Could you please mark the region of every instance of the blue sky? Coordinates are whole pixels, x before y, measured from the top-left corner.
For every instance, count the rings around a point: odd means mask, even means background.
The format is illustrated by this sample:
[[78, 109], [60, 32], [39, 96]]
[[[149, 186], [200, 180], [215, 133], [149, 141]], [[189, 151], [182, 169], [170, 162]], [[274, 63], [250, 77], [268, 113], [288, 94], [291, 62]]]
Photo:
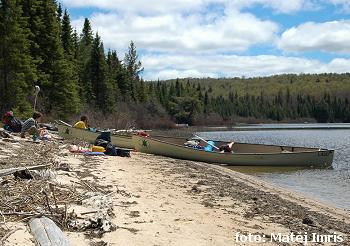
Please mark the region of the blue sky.
[[350, 72], [350, 1], [346, 0], [161, 0], [101, 0], [97, 1], [89, 0], [61, 0], [62, 5], [67, 8], [71, 16], [73, 27], [80, 31], [85, 17], [89, 18], [95, 31], [101, 35], [106, 49], [117, 50], [120, 59], [122, 59], [131, 40], [135, 42], [145, 70], [143, 75], [146, 80], [175, 78], [180, 77], [209, 77], [264, 76], [287, 73], [301, 73]]

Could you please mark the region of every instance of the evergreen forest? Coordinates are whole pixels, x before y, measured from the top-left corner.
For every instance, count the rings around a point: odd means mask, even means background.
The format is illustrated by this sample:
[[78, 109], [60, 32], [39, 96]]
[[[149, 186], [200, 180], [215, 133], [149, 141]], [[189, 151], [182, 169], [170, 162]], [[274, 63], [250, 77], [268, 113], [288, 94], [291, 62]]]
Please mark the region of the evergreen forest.
[[0, 0], [0, 115], [11, 109], [17, 116], [24, 118], [30, 116], [33, 110], [35, 84], [40, 86], [37, 109], [43, 112], [48, 119], [76, 120], [80, 114], [86, 114], [97, 125], [121, 128], [133, 127], [152, 128], [166, 128], [173, 127], [174, 123], [194, 125], [215, 125], [232, 124], [236, 122], [350, 122], [350, 73], [340, 74], [288, 74], [257, 78], [198, 78], [176, 79], [164, 81], [146, 81], [142, 79], [143, 67], [135, 43], [131, 40], [125, 54], [118, 54], [113, 50], [106, 49], [98, 32], [94, 32], [90, 21], [86, 17], [81, 34], [72, 28], [69, 12], [54, 0]]

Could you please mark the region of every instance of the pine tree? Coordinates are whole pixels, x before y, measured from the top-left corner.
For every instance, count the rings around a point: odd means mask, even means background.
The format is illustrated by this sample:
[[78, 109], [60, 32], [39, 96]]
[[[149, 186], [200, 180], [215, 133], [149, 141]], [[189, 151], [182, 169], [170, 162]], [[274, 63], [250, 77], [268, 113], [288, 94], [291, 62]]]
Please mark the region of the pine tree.
[[80, 102], [77, 92], [77, 80], [75, 68], [65, 59], [60, 34], [60, 24], [57, 18], [57, 6], [54, 0], [40, 0], [26, 1], [22, 0], [25, 4], [24, 9], [24, 14], [28, 19], [31, 24], [30, 27], [32, 33], [31, 40], [31, 53], [35, 60], [39, 75], [38, 84], [41, 86], [43, 95], [43, 105], [46, 112], [50, 113], [54, 113], [59, 117], [66, 118], [70, 114], [75, 113], [79, 110]]
[[127, 85], [129, 86], [130, 90], [131, 98], [136, 101], [137, 99], [137, 94], [136, 90], [137, 84], [139, 81], [139, 76], [143, 69], [141, 62], [139, 60], [137, 52], [136, 47], [133, 41], [131, 41], [129, 47], [128, 46], [128, 51], [125, 55], [124, 61], [124, 65], [128, 73], [128, 81]]
[[[175, 87], [176, 95], [177, 97], [181, 97], [182, 95], [182, 89], [180, 85], [179, 79], [177, 78], [175, 83]], [[188, 82], [187, 82], [188, 84], [190, 83]]]
[[59, 3], [57, 9], [57, 19], [60, 24], [62, 20], [62, 14], [63, 12], [61, 3]]
[[116, 51], [109, 51], [107, 55], [107, 80], [108, 86], [112, 92], [111, 97], [112, 98], [114, 103], [112, 104], [116, 104], [118, 102], [120, 95], [120, 91], [118, 86], [117, 75], [119, 67], [123, 67], [122, 66], [118, 58], [117, 53]]
[[209, 100], [208, 93], [209, 92], [205, 91], [204, 100], [203, 104], [204, 104], [204, 112], [206, 115], [209, 111]]
[[92, 90], [92, 86], [88, 77], [89, 73], [90, 73], [89, 69], [90, 69], [89, 65], [91, 54], [92, 45], [93, 39], [93, 34], [91, 26], [89, 19], [85, 18], [82, 32], [80, 38], [77, 54], [78, 69], [79, 77], [79, 94], [84, 104], [85, 103], [89, 103], [92, 98], [93, 94]]
[[137, 91], [137, 95], [139, 102], [143, 103], [146, 102], [147, 99], [146, 94], [147, 94], [146, 91], [145, 83], [143, 79], [140, 79], [139, 83], [138, 84]]
[[107, 70], [107, 65], [104, 53], [104, 48], [99, 35], [96, 32], [96, 35], [92, 45], [90, 63], [90, 71], [89, 78], [91, 82], [93, 95], [91, 95], [94, 100], [95, 106], [99, 109], [104, 112], [110, 112], [114, 110], [114, 104], [112, 87], [108, 85]]
[[93, 35], [92, 28], [90, 22], [88, 18], [85, 18], [82, 31], [81, 38], [80, 36], [81, 41], [81, 45], [84, 46], [91, 46], [93, 42]]
[[68, 13], [66, 9], [63, 16], [62, 23], [61, 38], [64, 51], [67, 61], [68, 60], [74, 61], [74, 50], [75, 50], [73, 38], [73, 31], [70, 22], [70, 18]]
[[73, 45], [74, 55], [74, 59], [77, 60], [78, 58], [79, 46], [79, 42], [78, 35], [76, 30], [75, 28], [72, 36]]
[[17, 0], [2, 0], [0, 3], [0, 57], [0, 112], [11, 109], [21, 114], [30, 112], [31, 107], [27, 100], [27, 97], [37, 78], [35, 68], [33, 64], [33, 60], [29, 53], [30, 44], [28, 40], [29, 32], [27, 25], [26, 19], [22, 17], [22, 7]]

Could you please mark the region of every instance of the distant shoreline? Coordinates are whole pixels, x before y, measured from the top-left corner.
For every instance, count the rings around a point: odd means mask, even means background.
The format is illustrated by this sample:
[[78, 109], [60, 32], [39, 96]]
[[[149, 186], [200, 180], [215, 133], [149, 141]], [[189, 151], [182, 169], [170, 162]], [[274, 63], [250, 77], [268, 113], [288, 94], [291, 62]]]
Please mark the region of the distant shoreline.
[[[165, 130], [155, 129], [151, 131], [153, 135], [164, 135], [180, 137], [188, 137], [192, 134], [196, 132], [203, 132], [226, 131], [259, 131], [282, 130], [350, 130], [350, 123], [302, 123], [298, 124], [294, 123], [283, 123], [279, 124], [274, 123], [270, 124], [241, 124], [233, 126], [196, 126], [180, 127], [172, 129]], [[301, 125], [293, 127], [287, 125]], [[266, 125], [271, 125], [270, 127]]]

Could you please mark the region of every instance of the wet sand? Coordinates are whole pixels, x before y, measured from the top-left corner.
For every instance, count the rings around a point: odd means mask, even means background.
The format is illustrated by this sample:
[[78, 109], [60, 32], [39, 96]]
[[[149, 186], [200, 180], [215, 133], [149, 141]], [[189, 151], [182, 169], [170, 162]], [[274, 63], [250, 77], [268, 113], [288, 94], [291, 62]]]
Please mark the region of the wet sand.
[[[67, 148], [60, 143], [61, 149], [55, 153], [57, 162], [69, 163], [71, 171], [56, 171], [55, 182], [62, 184], [70, 184], [84, 180], [91, 185], [107, 190], [113, 202], [113, 215], [112, 220], [116, 227], [114, 231], [103, 234], [101, 238], [89, 237], [84, 232], [64, 231], [73, 245], [301, 245], [296, 242], [275, 242], [271, 236], [275, 234], [288, 235], [292, 233], [306, 235], [312, 240], [312, 232], [316, 235], [340, 235], [345, 242], [317, 244], [321, 245], [349, 245], [350, 239], [350, 214], [346, 211], [334, 208], [328, 205], [322, 204], [290, 191], [277, 188], [255, 178], [219, 166], [196, 162], [179, 160], [140, 153], [132, 153], [132, 158], [110, 157], [89, 157], [68, 153]], [[25, 228], [12, 234], [4, 245], [34, 245], [30, 235], [24, 223], [6, 223], [10, 230], [19, 226]], [[266, 243], [242, 242], [235, 237], [241, 235], [260, 235]], [[70, 211], [74, 210], [77, 214], [93, 210], [83, 207], [79, 204], [72, 204], [68, 207]], [[310, 242], [306, 245], [317, 245]]]

